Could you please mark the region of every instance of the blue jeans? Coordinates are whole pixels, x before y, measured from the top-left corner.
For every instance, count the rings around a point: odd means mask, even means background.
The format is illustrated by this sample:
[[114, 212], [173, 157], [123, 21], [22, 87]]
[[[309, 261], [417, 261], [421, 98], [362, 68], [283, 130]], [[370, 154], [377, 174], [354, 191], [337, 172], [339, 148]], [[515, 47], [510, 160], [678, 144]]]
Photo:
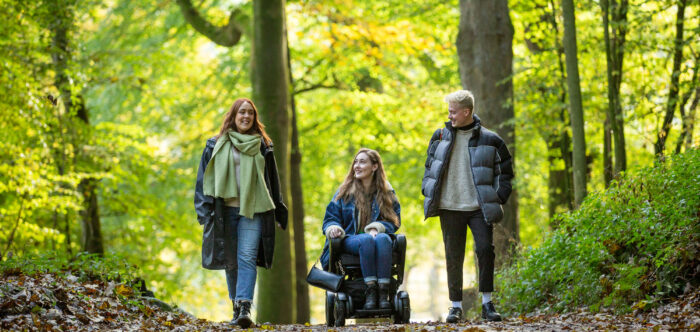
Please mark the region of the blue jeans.
[[346, 236], [342, 242], [344, 251], [355, 255], [359, 255], [360, 259], [361, 269], [365, 282], [376, 281], [380, 283], [389, 283], [391, 275], [392, 253], [392, 245], [391, 238], [386, 233], [378, 233], [375, 237], [366, 233]]
[[234, 232], [237, 239], [237, 259], [238, 265], [237, 269], [225, 270], [229, 296], [232, 301], [241, 300], [252, 300], [257, 276], [257, 266], [256, 264], [259, 246], [261, 241], [262, 223], [260, 215], [256, 214], [252, 220], [238, 214], [240, 208], [224, 207], [224, 218], [228, 221], [232, 219]]

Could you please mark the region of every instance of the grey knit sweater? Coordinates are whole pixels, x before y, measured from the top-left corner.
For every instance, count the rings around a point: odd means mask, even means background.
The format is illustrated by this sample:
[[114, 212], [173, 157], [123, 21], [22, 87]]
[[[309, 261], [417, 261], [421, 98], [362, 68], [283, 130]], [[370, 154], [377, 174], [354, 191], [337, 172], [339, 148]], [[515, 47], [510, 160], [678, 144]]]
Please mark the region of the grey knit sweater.
[[474, 211], [480, 208], [470, 165], [470, 157], [468, 144], [473, 132], [473, 128], [468, 130], [457, 130], [453, 149], [443, 183], [439, 205], [439, 209], [458, 211]]

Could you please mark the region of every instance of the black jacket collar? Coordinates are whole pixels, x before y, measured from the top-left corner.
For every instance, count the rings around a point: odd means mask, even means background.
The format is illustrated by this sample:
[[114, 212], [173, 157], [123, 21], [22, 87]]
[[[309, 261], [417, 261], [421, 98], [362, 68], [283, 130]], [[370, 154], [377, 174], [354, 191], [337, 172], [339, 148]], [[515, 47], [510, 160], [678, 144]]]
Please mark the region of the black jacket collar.
[[[481, 121], [479, 117], [475, 114], [473, 116], [475, 125], [474, 126], [473, 136], [479, 136], [481, 127]], [[447, 121], [446, 123], [445, 121], [445, 126], [450, 132], [454, 133], [455, 129], [452, 125], [451, 121]]]

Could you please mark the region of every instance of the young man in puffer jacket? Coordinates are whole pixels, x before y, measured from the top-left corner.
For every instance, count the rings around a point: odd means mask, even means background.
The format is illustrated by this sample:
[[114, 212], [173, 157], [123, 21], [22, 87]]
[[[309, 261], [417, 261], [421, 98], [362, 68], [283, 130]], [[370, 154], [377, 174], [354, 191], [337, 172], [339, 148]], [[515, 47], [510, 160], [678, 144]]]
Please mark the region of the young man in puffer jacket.
[[421, 192], [425, 196], [424, 205], [425, 218], [439, 215], [445, 249], [449, 297], [452, 302], [446, 321], [450, 323], [459, 322], [462, 318], [462, 275], [465, 249], [467, 226], [471, 229], [474, 238], [478, 265], [479, 290], [482, 294], [482, 318], [491, 321], [500, 321], [501, 317], [496, 310], [491, 300], [495, 256], [493, 242], [493, 224], [499, 222], [503, 216], [502, 206], [511, 194], [511, 181], [513, 177], [512, 158], [503, 140], [495, 133], [481, 126], [480, 120], [474, 113], [474, 96], [469, 90], [461, 90], [447, 95], [445, 100], [448, 104], [449, 120], [444, 127], [435, 131], [429, 143]]

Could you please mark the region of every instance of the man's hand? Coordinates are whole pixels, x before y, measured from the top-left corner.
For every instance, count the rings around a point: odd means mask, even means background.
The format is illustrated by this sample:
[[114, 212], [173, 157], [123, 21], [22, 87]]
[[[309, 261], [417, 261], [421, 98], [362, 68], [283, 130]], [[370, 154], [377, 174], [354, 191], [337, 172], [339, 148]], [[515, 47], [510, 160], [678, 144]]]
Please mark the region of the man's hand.
[[369, 234], [373, 236], [373, 237], [377, 237], [376, 236], [378, 233], [377, 229], [372, 228], [372, 229], [369, 230]]

